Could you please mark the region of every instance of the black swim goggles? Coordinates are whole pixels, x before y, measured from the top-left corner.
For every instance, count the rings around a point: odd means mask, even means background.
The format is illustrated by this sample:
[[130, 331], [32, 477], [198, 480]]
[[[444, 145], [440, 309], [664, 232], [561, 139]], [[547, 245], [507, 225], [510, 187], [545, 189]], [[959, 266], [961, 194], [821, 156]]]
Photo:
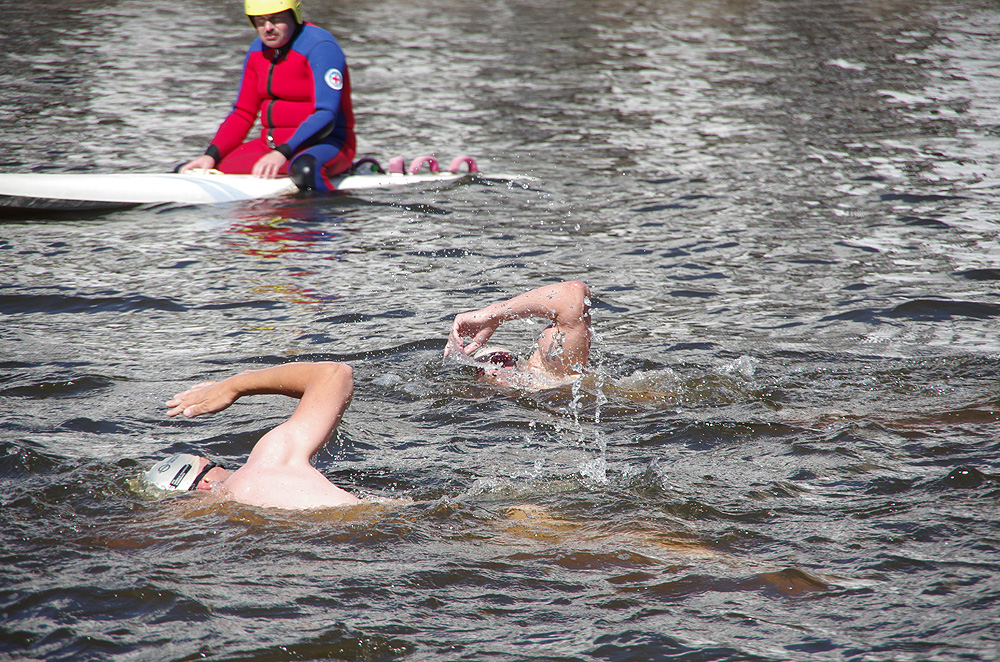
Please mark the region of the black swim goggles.
[[194, 480], [188, 489], [188, 491], [192, 491], [197, 489], [197, 487], [201, 481], [207, 474], [210, 470], [216, 467], [220, 467], [225, 468], [221, 464], [214, 462], [210, 461], [195, 478]]

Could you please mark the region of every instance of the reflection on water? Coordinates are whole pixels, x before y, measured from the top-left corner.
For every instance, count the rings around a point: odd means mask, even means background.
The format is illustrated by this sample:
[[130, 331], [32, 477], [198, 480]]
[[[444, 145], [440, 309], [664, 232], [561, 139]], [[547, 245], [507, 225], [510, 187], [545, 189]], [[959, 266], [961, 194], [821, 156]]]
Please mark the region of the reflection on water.
[[[535, 175], [508, 183], [476, 179], [440, 189], [289, 198], [235, 205], [142, 208], [111, 213], [0, 218], [0, 401], [0, 527], [4, 562], [0, 656], [37, 659], [370, 659], [995, 660], [996, 536], [1000, 235], [997, 217], [997, 8], [989, 3], [906, 2], [612, 2], [490, 0], [475, 5], [429, 2], [306, 4], [307, 17], [337, 33], [351, 63], [362, 151], [379, 157], [472, 154], [486, 171]], [[0, 57], [2, 170], [164, 170], [200, 152], [231, 103], [249, 33], [238, 4], [141, 5], [127, 0], [75, 8], [45, 0], [5, 9], [17, 35]], [[285, 419], [293, 404], [251, 398], [212, 418], [179, 421], [163, 417], [163, 400], [191, 383], [293, 359], [347, 360], [357, 379], [351, 410], [315, 463], [331, 480], [359, 494], [407, 502], [310, 513], [273, 512], [196, 498], [153, 500], [129, 482], [162, 453], [196, 449], [237, 465], [264, 431]], [[569, 277], [591, 285], [595, 341], [589, 374], [570, 388], [530, 393], [490, 386], [441, 354], [453, 314]], [[503, 326], [495, 341], [526, 352], [543, 326], [526, 321]]]

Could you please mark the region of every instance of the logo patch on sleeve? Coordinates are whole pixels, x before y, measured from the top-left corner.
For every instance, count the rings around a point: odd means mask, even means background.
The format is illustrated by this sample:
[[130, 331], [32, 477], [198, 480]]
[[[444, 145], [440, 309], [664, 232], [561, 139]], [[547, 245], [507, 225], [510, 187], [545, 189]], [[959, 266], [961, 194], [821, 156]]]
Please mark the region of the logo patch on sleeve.
[[324, 76], [324, 80], [329, 87], [335, 90], [340, 90], [343, 88], [344, 80], [342, 73], [336, 68], [332, 68], [327, 71]]

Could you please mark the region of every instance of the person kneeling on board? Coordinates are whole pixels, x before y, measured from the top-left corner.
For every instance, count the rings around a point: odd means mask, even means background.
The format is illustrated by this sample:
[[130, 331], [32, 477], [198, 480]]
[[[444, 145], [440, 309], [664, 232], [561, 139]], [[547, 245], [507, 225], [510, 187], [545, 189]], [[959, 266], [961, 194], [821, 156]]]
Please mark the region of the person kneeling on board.
[[[330, 190], [330, 178], [351, 169], [356, 150], [355, 124], [350, 91], [350, 81], [345, 55], [334, 37], [326, 30], [302, 21], [300, 0], [245, 0], [245, 12], [258, 34], [246, 55], [239, 91], [231, 112], [222, 123], [205, 154], [179, 167], [181, 173], [197, 169], [216, 169], [227, 174], [249, 174], [269, 179], [288, 174], [300, 189]], [[243, 143], [259, 114], [262, 126], [261, 136]]]
[[[571, 383], [581, 376], [588, 361], [591, 341], [590, 293], [586, 284], [580, 281], [567, 281], [561, 283], [540, 287], [481, 309], [459, 314], [454, 319], [444, 353], [446, 357], [453, 354], [461, 358], [471, 357], [479, 365], [477, 372], [480, 377], [499, 385], [534, 390], [552, 388]], [[551, 320], [551, 324], [540, 334], [536, 348], [526, 360], [519, 361], [514, 353], [504, 348], [485, 346], [500, 325], [505, 322], [528, 317], [539, 317]], [[468, 344], [463, 340], [472, 337]]]
[[289, 509], [326, 508], [360, 503], [361, 499], [334, 485], [310, 463], [311, 458], [326, 442], [338, 424], [353, 395], [353, 370], [345, 364], [332, 362], [297, 362], [237, 374], [219, 382], [204, 382], [176, 395], [166, 403], [169, 417], [180, 415], [191, 417], [222, 411], [245, 395], [278, 394], [298, 398], [299, 402], [290, 418], [268, 432], [254, 446], [244, 464], [232, 472], [204, 457], [192, 454], [176, 454], [155, 464], [145, 475], [147, 482], [160, 489], [178, 491], [209, 491], [220, 497], [251, 505]]

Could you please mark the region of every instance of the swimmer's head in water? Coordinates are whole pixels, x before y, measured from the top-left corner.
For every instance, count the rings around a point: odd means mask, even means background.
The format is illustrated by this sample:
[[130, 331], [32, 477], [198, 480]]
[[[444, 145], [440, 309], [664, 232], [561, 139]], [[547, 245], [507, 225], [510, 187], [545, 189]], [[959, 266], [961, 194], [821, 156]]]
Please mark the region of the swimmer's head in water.
[[145, 473], [148, 483], [162, 490], [181, 491], [195, 490], [200, 482], [210, 470], [219, 465], [199, 456], [190, 454], [176, 454], [157, 463]]
[[485, 364], [481, 367], [477, 367], [477, 376], [484, 376], [486, 368], [515, 368], [517, 364], [517, 357], [514, 353], [507, 349], [502, 347], [484, 347], [477, 351], [473, 356], [474, 361], [479, 364]]

